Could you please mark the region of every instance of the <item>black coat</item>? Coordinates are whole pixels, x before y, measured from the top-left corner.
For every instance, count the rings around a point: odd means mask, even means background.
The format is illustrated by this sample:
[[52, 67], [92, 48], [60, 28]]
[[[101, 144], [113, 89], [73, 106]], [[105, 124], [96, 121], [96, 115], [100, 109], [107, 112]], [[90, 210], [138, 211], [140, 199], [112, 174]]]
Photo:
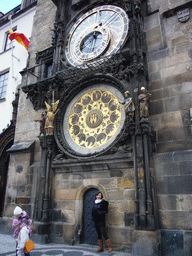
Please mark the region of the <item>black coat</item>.
[[108, 212], [108, 201], [106, 201], [103, 199], [100, 203], [96, 204], [95, 203], [92, 209], [92, 218], [95, 223], [95, 225], [102, 227], [105, 227], [105, 214], [109, 213]]

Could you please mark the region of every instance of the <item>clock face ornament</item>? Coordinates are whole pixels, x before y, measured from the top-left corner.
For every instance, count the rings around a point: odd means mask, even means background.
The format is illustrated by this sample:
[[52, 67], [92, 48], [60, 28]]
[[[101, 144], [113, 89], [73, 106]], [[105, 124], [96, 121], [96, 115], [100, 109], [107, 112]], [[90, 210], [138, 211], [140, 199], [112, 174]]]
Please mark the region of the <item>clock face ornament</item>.
[[108, 5], [103, 5], [95, 8], [89, 11], [80, 17], [75, 23], [72, 27], [69, 33], [67, 40], [65, 51], [66, 57], [70, 64], [74, 66], [77, 66], [100, 57], [112, 55], [118, 51], [125, 41], [128, 31], [129, 20], [127, 15], [125, 11], [121, 8], [116, 6]]
[[96, 86], [92, 86], [84, 90], [74, 97], [68, 106], [65, 113], [63, 121], [63, 133], [68, 144], [73, 150], [79, 154], [83, 155], [99, 153], [108, 147], [115, 139], [120, 132], [123, 126], [125, 119], [124, 109], [122, 105], [119, 101], [123, 100], [122, 94], [116, 88], [109, 86], [104, 85], [100, 86], [98, 85]]

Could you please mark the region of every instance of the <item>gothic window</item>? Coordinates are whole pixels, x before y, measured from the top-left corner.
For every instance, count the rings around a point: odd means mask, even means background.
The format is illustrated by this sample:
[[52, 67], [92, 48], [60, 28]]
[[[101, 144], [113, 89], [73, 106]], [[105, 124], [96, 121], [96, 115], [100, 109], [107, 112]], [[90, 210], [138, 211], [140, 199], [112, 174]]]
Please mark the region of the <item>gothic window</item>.
[[47, 78], [51, 76], [52, 72], [52, 61], [48, 62], [45, 62], [44, 67], [44, 78]]
[[[4, 51], [5, 51], [11, 48], [12, 44], [11, 40], [9, 38], [9, 32], [8, 30], [5, 34], [5, 38]], [[11, 29], [14, 31], [15, 32], [17, 28], [18, 27], [15, 27]]]
[[5, 99], [6, 95], [7, 88], [9, 75], [9, 72], [7, 72], [0, 75], [0, 100]]
[[51, 47], [39, 52], [37, 52], [36, 55], [36, 63], [39, 64], [39, 71], [38, 69], [39, 74], [39, 78], [40, 80], [43, 79], [50, 77], [52, 74], [53, 58], [53, 48]]

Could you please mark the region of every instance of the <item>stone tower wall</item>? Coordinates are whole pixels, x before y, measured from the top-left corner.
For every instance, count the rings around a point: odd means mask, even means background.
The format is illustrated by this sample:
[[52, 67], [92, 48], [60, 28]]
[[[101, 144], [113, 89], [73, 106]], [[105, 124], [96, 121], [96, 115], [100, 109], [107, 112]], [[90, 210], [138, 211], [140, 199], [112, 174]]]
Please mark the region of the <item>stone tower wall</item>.
[[[191, 217], [192, 201], [190, 185], [192, 181], [191, 162], [191, 152], [192, 142], [191, 131], [190, 110], [192, 107], [192, 58], [191, 52], [192, 48], [192, 22], [191, 18], [192, 12], [191, 5], [191, 1], [166, 1], [148, 1], [149, 14], [145, 19], [145, 28], [147, 39], [148, 55], [149, 85], [148, 89], [152, 95], [150, 103], [150, 118], [154, 135], [155, 144], [154, 165], [157, 196], [158, 220], [159, 227], [162, 231], [162, 237], [167, 238], [163, 241], [165, 248], [170, 248], [166, 242], [175, 237], [180, 237], [183, 248], [187, 248], [191, 235]], [[179, 22], [177, 12], [189, 7], [190, 18], [185, 22]], [[190, 247], [187, 255], [191, 254]], [[178, 234], [176, 230], [180, 230]]]

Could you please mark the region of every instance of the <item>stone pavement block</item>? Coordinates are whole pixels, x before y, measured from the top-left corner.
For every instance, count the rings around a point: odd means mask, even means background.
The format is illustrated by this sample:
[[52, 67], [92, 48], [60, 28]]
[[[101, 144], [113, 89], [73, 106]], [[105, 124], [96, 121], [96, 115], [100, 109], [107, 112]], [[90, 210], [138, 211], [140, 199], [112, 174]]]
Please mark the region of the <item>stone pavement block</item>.
[[[35, 249], [29, 254], [32, 256], [49, 256], [53, 255], [58, 256], [95, 256], [99, 255], [94, 251], [97, 249], [97, 246], [82, 244], [84, 245], [72, 246], [61, 244], [46, 244], [41, 245], [39, 244], [35, 244]], [[0, 255], [3, 256], [15, 256], [15, 242], [13, 238], [9, 235], [0, 234]], [[110, 255], [113, 256], [131, 256], [132, 254], [125, 252], [113, 251]], [[99, 253], [100, 256], [105, 256], [109, 255], [107, 252], [107, 249], [103, 252]]]

